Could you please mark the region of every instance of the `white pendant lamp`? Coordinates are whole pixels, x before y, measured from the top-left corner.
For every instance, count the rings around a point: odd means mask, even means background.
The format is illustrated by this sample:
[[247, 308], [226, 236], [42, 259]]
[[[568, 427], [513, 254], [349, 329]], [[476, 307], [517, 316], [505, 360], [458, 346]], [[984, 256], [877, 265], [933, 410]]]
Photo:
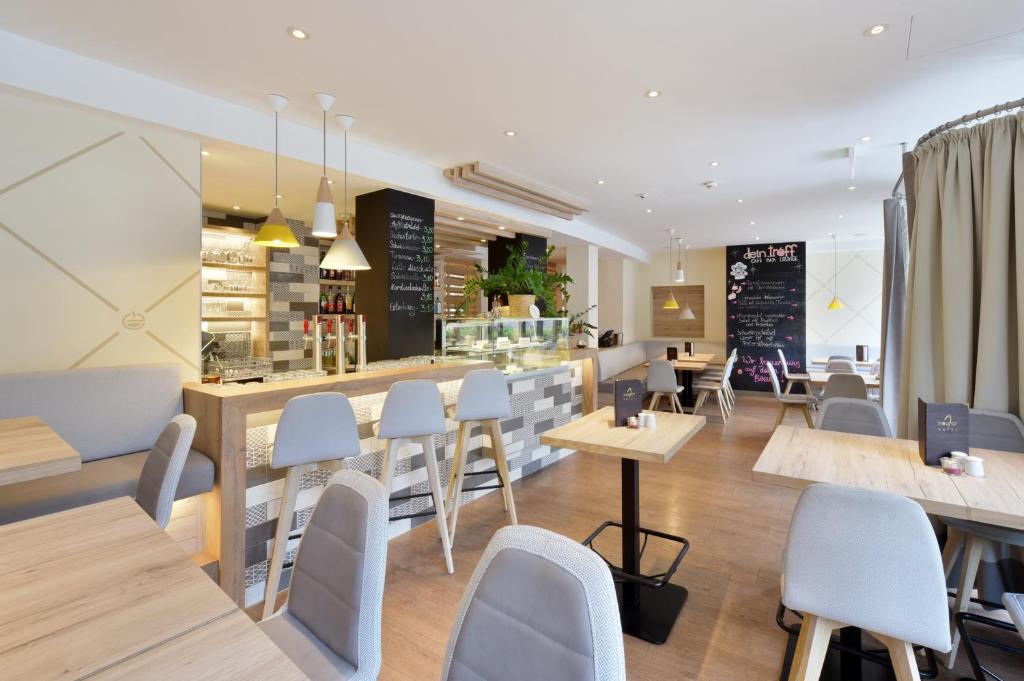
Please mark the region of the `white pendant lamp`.
[[337, 232], [336, 213], [332, 194], [327, 176], [326, 153], [326, 114], [335, 102], [335, 97], [326, 93], [315, 93], [314, 97], [322, 109], [323, 113], [323, 173], [319, 184], [314, 211], [314, 219], [312, 231], [312, 235], [321, 238], [337, 238]]
[[275, 198], [274, 207], [256, 235], [253, 244], [267, 247], [288, 248], [298, 247], [300, 244], [281, 211], [278, 204], [280, 195], [278, 183], [278, 120], [279, 112], [285, 108], [289, 101], [285, 96], [271, 94], [266, 96], [274, 113], [275, 128], [274, 163], [275, 189]]
[[321, 264], [321, 268], [326, 269], [359, 270], [367, 270], [371, 267], [351, 234], [350, 223], [351, 217], [347, 209], [347, 133], [354, 123], [354, 117], [347, 115], [339, 115], [335, 117], [344, 130], [344, 188], [342, 228], [340, 233], [326, 254]]
[[844, 308], [842, 301], [838, 298], [837, 293], [838, 263], [838, 256], [836, 235], [834, 233], [830, 233], [834, 243], [834, 266], [833, 289], [833, 297], [826, 308], [829, 310], [839, 310]]
[[[670, 286], [669, 296], [662, 305], [662, 310], [679, 310], [679, 305], [674, 296], [674, 292]], [[668, 260], [671, 272], [671, 270], [672, 239], [676, 229], [669, 229], [669, 251]]]
[[[694, 313], [688, 302], [688, 295], [686, 300], [684, 301], [684, 305], [680, 314], [679, 319], [686, 320], [693, 320], [696, 318]], [[687, 244], [684, 249], [686, 258], [685, 263], [685, 268], [688, 269], [688, 255], [689, 245]], [[685, 281], [685, 278], [681, 279], [677, 279], [677, 281]]]
[[682, 263], [682, 238], [677, 239], [677, 252], [678, 252], [676, 265], [675, 282], [678, 283], [685, 283], [685, 270]]

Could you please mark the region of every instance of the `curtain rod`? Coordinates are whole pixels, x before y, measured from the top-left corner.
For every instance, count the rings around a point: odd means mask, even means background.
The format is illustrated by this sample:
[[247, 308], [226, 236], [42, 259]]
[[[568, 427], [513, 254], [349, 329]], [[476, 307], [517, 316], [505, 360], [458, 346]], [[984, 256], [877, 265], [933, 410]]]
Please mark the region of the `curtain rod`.
[[941, 133], [967, 123], [981, 119], [991, 115], [1009, 111], [1013, 109], [1024, 107], [1024, 98], [1022, 98], [984, 109], [971, 114], [967, 114], [957, 119], [948, 122], [935, 128], [924, 135], [916, 142], [919, 145]]

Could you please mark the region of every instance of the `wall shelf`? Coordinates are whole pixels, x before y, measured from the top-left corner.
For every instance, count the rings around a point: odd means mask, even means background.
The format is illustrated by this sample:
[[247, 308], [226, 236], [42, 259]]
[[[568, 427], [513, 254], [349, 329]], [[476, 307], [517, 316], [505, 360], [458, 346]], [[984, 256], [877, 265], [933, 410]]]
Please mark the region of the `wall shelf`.
[[354, 287], [356, 284], [356, 282], [351, 280], [340, 280], [324, 279], [320, 279], [319, 282], [321, 286], [337, 286]]
[[267, 267], [260, 265], [255, 265], [231, 263], [218, 263], [202, 261], [202, 266], [211, 268], [233, 270], [256, 271], [265, 271]]
[[265, 292], [225, 292], [207, 291], [203, 290], [201, 294], [202, 296], [218, 298], [247, 298], [252, 299], [256, 298], [261, 299], [265, 297]]
[[262, 316], [207, 316], [203, 315], [201, 319], [204, 321], [227, 322], [231, 321], [252, 322], [259, 322], [266, 321], [266, 317]]

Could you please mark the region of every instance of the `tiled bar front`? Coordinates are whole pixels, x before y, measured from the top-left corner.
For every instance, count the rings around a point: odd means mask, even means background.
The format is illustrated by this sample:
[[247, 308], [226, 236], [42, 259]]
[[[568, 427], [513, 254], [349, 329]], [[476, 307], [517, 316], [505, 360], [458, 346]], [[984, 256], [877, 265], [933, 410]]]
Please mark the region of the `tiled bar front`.
[[[512, 481], [537, 471], [569, 454], [570, 450], [554, 450], [539, 443], [541, 433], [579, 416], [583, 409], [582, 373], [581, 362], [576, 361], [561, 367], [507, 377], [513, 414], [501, 423]], [[268, 465], [278, 414], [251, 415], [246, 434], [245, 601], [247, 606], [263, 600], [268, 559], [283, 494], [284, 470], [273, 470]], [[383, 459], [384, 442], [374, 437], [373, 426], [379, 416], [386, 391], [350, 398], [360, 427], [362, 454], [341, 463], [322, 464], [303, 476], [295, 514], [291, 521], [293, 530], [305, 526], [330, 474], [341, 467], [359, 470], [378, 478]], [[429, 492], [421, 447], [410, 446], [398, 456], [392, 496]], [[477, 428], [473, 431], [470, 444], [470, 470], [493, 470], [494, 464], [486, 455], [490, 447], [490, 439]], [[455, 423], [450, 421], [451, 430], [443, 437], [434, 438], [442, 485], [448, 480], [454, 451]], [[428, 510], [433, 506], [428, 496], [391, 504], [393, 516], [402, 516]], [[471, 488], [495, 484], [495, 476], [467, 476], [464, 503], [496, 490], [476, 490]], [[433, 515], [393, 521], [390, 527], [391, 536], [399, 535], [424, 522], [433, 523]], [[453, 408], [462, 379], [438, 383], [446, 406]], [[299, 540], [294, 538], [289, 545], [287, 556], [290, 561]], [[287, 587], [290, 571], [286, 570], [282, 577], [282, 588]], [[261, 423], [269, 415], [273, 423]]]

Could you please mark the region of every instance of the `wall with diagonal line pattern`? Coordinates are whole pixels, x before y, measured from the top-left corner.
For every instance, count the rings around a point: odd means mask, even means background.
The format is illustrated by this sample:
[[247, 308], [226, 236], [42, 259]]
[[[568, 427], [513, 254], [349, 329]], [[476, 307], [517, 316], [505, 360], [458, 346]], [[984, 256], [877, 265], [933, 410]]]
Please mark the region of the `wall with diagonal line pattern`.
[[[833, 277], [836, 267], [832, 250], [809, 251], [807, 259], [807, 359], [834, 354], [853, 355], [856, 344], [870, 345], [870, 359], [877, 359], [879, 354], [881, 327], [883, 267], [883, 253], [880, 248], [858, 250], [839, 250], [838, 255], [838, 278]], [[837, 285], [837, 294], [844, 306], [841, 310], [827, 310], [832, 295], [834, 278]]]
[[4, 331], [0, 355], [0, 373], [158, 362], [178, 362], [186, 381], [199, 377], [200, 145], [196, 138], [107, 114], [9, 90], [0, 90], [0, 117], [6, 130], [0, 140], [0, 229], [0, 310]]

